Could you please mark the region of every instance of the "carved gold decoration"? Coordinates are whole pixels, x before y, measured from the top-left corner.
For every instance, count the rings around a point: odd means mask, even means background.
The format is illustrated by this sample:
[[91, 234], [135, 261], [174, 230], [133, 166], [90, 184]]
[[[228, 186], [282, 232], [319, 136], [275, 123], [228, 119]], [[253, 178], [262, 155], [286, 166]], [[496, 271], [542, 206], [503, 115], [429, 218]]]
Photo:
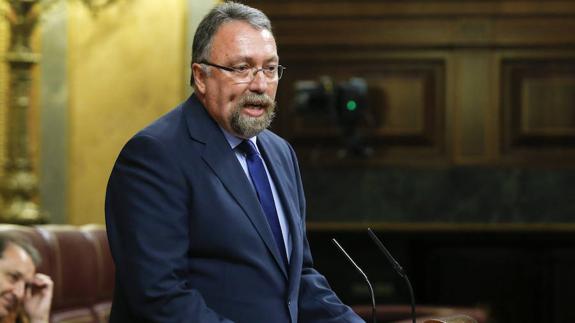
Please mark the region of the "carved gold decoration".
[[[38, 184], [38, 179], [33, 167], [30, 155], [30, 143], [28, 131], [28, 112], [30, 108], [31, 72], [33, 68], [40, 61], [40, 55], [33, 52], [30, 46], [31, 36], [38, 22], [42, 12], [60, 0], [0, 0], [1, 13], [9, 24], [10, 36], [10, 43], [6, 58], [9, 68], [10, 79], [9, 102], [6, 121], [6, 161], [4, 167], [4, 175], [0, 183], [0, 190], [2, 197], [0, 204], [0, 222], [6, 222], [24, 224], [45, 223], [48, 219], [47, 215], [41, 211], [37, 202]], [[95, 13], [117, 0], [80, 0]]]

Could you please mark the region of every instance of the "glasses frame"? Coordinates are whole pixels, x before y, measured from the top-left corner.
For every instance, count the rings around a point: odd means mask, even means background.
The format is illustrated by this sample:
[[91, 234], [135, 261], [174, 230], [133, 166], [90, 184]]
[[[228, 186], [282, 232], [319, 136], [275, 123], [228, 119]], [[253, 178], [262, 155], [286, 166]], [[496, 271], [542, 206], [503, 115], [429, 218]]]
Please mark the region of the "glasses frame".
[[[249, 83], [253, 81], [255, 77], [258, 72], [262, 71], [266, 80], [272, 82], [279, 81], [283, 75], [283, 71], [287, 68], [283, 66], [278, 64], [276, 68], [277, 68], [277, 79], [271, 80], [266, 77], [264, 70], [266, 69], [265, 67], [257, 68], [253, 67], [249, 69], [253, 72], [251, 74], [252, 78], [248, 81], [245, 81], [245, 83]], [[240, 71], [237, 69], [232, 67], [224, 66], [213, 63], [206, 61], [202, 61], [198, 63], [201, 64], [217, 68], [225, 71], [238, 73]]]

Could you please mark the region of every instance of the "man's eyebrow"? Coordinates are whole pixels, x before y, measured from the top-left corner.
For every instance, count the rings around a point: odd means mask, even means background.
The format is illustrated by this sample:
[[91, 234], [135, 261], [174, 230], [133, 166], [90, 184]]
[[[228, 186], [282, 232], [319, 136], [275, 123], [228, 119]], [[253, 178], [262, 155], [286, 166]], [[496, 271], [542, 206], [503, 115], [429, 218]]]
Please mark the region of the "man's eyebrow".
[[22, 278], [24, 276], [23, 273], [22, 273], [18, 271], [8, 271], [8, 273], [9, 275], [19, 279], [20, 278]]

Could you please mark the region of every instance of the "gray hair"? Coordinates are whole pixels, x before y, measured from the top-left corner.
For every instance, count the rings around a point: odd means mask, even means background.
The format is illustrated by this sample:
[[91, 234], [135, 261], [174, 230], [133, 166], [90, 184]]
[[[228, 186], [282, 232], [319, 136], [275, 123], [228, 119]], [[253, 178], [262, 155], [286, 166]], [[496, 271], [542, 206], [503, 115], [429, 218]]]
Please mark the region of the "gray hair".
[[[262, 11], [237, 2], [229, 1], [218, 5], [211, 10], [201, 21], [196, 30], [193, 41], [192, 50], [192, 59], [191, 63], [199, 63], [208, 59], [211, 49], [213, 38], [220, 26], [228, 22], [235, 21], [242, 21], [247, 23], [259, 30], [267, 30], [271, 32], [271, 24], [269, 19]], [[193, 74], [192, 73], [191, 85], [194, 86]]]
[[7, 232], [0, 232], [0, 258], [2, 258], [7, 247], [12, 244], [19, 247], [25, 251], [29, 256], [36, 267], [40, 265], [42, 259], [38, 251], [28, 239], [22, 236]]

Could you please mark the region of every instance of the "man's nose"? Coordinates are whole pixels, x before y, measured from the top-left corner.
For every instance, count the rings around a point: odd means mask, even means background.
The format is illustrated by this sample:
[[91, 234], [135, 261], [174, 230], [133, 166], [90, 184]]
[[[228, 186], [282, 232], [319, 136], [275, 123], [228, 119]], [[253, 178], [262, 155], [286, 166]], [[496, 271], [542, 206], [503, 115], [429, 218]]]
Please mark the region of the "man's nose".
[[255, 93], [263, 93], [267, 90], [268, 84], [269, 81], [266, 78], [263, 72], [263, 70], [258, 70], [253, 77], [253, 79], [249, 84], [249, 90]]
[[21, 281], [14, 284], [13, 294], [20, 300], [24, 298], [25, 294], [26, 286], [25, 282]]

